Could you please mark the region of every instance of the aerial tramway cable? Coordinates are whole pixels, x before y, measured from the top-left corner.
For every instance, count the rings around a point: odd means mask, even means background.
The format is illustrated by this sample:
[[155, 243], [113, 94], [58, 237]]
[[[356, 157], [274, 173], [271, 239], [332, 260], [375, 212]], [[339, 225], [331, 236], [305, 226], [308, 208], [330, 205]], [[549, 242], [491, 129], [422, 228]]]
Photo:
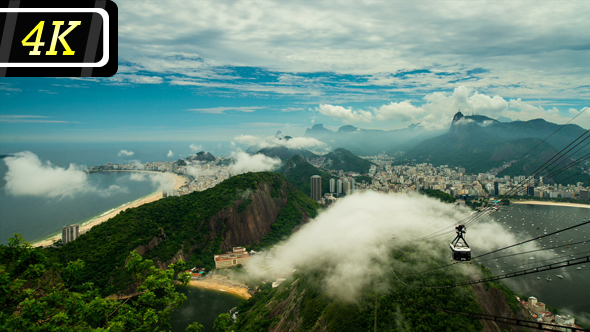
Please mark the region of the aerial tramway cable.
[[562, 328], [569, 331], [578, 332], [590, 331], [587, 329], [569, 326], [549, 324], [545, 323], [531, 321], [520, 319], [505, 317], [490, 315], [474, 313], [463, 312], [459, 312], [443, 308], [421, 304], [408, 300], [403, 300], [403, 303], [409, 303], [414, 305], [437, 310], [453, 314], [471, 317], [476, 319], [480, 319], [489, 320], [505, 324], [522, 326], [541, 330], [546, 331], [556, 331], [555, 328]]

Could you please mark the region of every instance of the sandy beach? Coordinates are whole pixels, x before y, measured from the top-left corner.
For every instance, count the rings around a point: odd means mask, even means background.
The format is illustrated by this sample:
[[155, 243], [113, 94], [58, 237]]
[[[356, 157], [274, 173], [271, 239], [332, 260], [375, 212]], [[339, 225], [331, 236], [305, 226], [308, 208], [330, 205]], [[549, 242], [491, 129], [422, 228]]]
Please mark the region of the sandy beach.
[[[163, 196], [162, 192], [157, 192], [138, 200], [131, 202], [104, 215], [99, 216], [80, 226], [79, 231], [81, 235], [93, 227], [110, 219], [126, 209], [133, 208], [156, 201], [164, 197]], [[51, 238], [31, 244], [35, 247], [41, 246], [45, 247], [51, 245], [57, 240], [61, 239], [61, 234], [58, 234]], [[175, 184], [174, 188], [177, 190], [185, 184], [186, 180], [184, 177], [176, 174], [168, 173], [170, 177], [175, 177]], [[131, 171], [123, 170], [117, 172], [141, 172], [161, 174], [165, 174], [166, 173], [151, 171]]]
[[510, 203], [515, 204], [523, 204], [540, 205], [561, 206], [568, 207], [572, 207], [585, 208], [590, 209], [590, 205], [573, 203], [560, 202], [540, 201], [513, 201]]
[[192, 280], [189, 283], [190, 286], [220, 291], [230, 293], [236, 295], [245, 299], [249, 299], [251, 296], [246, 285], [226, 279], [227, 277], [213, 276], [207, 278]]

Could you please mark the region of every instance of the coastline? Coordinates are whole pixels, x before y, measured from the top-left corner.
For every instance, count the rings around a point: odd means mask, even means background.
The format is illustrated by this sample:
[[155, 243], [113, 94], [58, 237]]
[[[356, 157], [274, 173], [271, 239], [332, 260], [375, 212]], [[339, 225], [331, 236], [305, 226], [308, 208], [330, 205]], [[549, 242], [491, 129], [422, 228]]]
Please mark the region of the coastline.
[[523, 204], [538, 205], [559, 206], [568, 207], [572, 207], [585, 208], [590, 209], [590, 205], [574, 203], [559, 202], [541, 201], [511, 201], [511, 204]]
[[226, 293], [230, 293], [244, 299], [248, 299], [253, 296], [248, 292], [248, 289], [245, 285], [222, 280], [215, 278], [205, 278], [203, 279], [191, 280], [188, 285], [190, 286], [223, 292]]
[[[93, 227], [106, 221], [112, 218], [121, 212], [129, 208], [133, 208], [156, 201], [164, 197], [160, 190], [149, 195], [107, 211], [89, 220], [80, 222], [79, 233], [83, 234]], [[59, 233], [31, 244], [34, 248], [39, 246], [46, 247], [52, 245], [53, 243], [61, 238], [61, 233]], [[175, 177], [175, 183], [174, 187], [176, 191], [186, 183], [186, 179], [178, 174], [168, 173]], [[152, 173], [167, 174], [160, 172], [136, 170], [120, 170], [123, 172], [141, 172]], [[114, 170], [109, 172], [118, 172], [120, 171]]]

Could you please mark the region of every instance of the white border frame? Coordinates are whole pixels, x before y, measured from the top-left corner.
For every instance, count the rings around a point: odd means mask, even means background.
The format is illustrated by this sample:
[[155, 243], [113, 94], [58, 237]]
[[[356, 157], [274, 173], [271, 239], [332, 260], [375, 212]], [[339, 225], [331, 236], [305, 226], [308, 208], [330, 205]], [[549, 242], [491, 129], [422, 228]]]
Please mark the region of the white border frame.
[[44, 67], [58, 68], [63, 67], [72, 67], [76, 68], [87, 67], [102, 67], [109, 62], [109, 16], [107, 11], [101, 8], [0, 8], [0, 13], [17, 13], [21, 12], [25, 13], [42, 12], [58, 12], [75, 13], [79, 12], [84, 13], [98, 13], [103, 18], [103, 57], [99, 62], [91, 63], [23, 63], [0, 62], [0, 67], [6, 68], [17, 67], [27, 67], [29, 68]]

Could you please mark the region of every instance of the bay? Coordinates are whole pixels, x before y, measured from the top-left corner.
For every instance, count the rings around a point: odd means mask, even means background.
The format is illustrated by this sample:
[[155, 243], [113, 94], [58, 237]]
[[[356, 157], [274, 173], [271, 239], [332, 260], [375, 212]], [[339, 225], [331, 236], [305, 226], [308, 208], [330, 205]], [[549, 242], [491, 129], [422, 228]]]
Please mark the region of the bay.
[[213, 290], [199, 288], [191, 286], [178, 286], [177, 290], [187, 296], [187, 300], [178, 308], [173, 312], [170, 319], [171, 327], [173, 332], [181, 332], [185, 331], [186, 327], [193, 322], [198, 322], [204, 326], [203, 332], [212, 332], [215, 319], [222, 313], [228, 313], [232, 308], [237, 306], [243, 300], [235, 295]]
[[[585, 264], [585, 268], [578, 269], [579, 265], [538, 273], [506, 279], [505, 283], [516, 292], [528, 296], [533, 296], [548, 306], [564, 310], [582, 317], [590, 318], [590, 264]], [[488, 267], [497, 275], [528, 269], [580, 257], [584, 257], [590, 255], [590, 225], [586, 225], [543, 238], [535, 241], [537, 247], [547, 249], [538, 252], [503, 258], [494, 258], [510, 254], [500, 252], [483, 264]], [[590, 218], [590, 209], [585, 208], [524, 204], [513, 204], [506, 207], [502, 207], [502, 211], [493, 214], [493, 218], [511, 232], [518, 236], [519, 240], [524, 240], [557, 231], [580, 223]], [[556, 276], [563, 276], [563, 279]], [[583, 242], [578, 244], [572, 243]]]

